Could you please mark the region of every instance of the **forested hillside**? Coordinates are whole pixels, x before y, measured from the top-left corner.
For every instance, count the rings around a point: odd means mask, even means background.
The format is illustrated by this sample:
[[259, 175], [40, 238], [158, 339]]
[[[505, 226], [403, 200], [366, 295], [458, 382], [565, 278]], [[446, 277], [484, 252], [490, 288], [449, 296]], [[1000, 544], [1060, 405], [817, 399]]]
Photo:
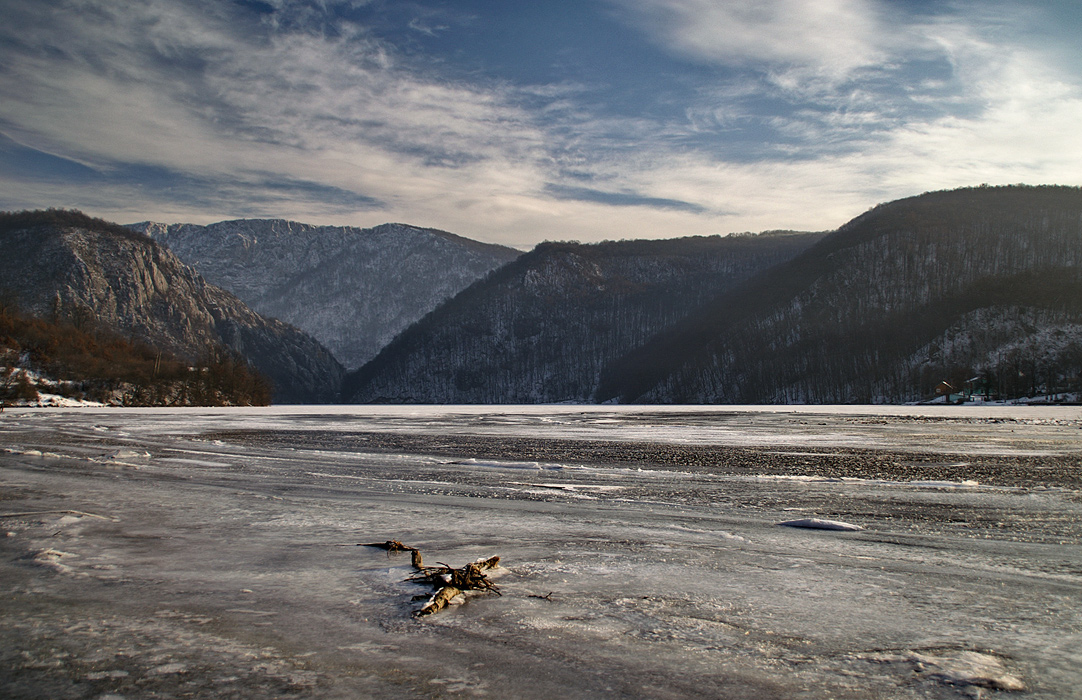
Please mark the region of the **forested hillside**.
[[36, 318], [25, 315], [0, 299], [0, 401], [7, 403], [34, 403], [50, 397], [125, 406], [181, 406], [267, 405], [271, 399], [271, 388], [266, 379], [251, 369], [243, 359], [225, 351], [210, 355], [193, 365], [147, 345], [121, 337], [104, 329], [85, 323], [79, 328], [70, 321]]
[[12, 305], [37, 318], [66, 323], [84, 331], [102, 330], [150, 347], [194, 366], [209, 357], [238, 356], [271, 381], [275, 402], [330, 402], [337, 398], [343, 369], [319, 343], [288, 324], [259, 316], [234, 296], [206, 282], [165, 248], [141, 233], [73, 211], [50, 211], [0, 213], [0, 239], [6, 254], [0, 258], [0, 289]]
[[346, 378], [344, 395], [351, 402], [525, 403], [592, 400], [602, 365], [647, 341], [656, 332], [680, 320], [728, 288], [799, 253], [821, 238], [822, 234], [776, 232], [771, 234], [604, 243], [600, 244], [546, 243], [478, 282], [401, 334], [364, 368]]
[[741, 285], [672, 329], [606, 367], [598, 398], [629, 402], [792, 403], [899, 402], [932, 398], [937, 388], [948, 393], [974, 392], [1005, 397], [1079, 389], [1082, 353], [1082, 188], [1013, 186], [976, 188], [932, 193], [881, 205], [848, 223], [803, 254]]

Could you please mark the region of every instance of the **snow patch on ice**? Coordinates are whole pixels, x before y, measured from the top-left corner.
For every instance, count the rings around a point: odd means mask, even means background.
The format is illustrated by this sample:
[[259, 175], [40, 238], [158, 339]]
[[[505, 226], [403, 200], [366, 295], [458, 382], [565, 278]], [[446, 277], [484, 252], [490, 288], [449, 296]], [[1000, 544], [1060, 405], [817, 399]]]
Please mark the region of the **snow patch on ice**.
[[556, 464], [550, 464], [535, 462], [518, 462], [490, 460], [482, 460], [474, 458], [442, 462], [444, 464], [460, 466], [472, 466], [498, 469], [539, 471], [543, 470], [560, 471], [570, 469], [566, 465]]
[[160, 458], [162, 462], [175, 463], [190, 466], [212, 468], [227, 468], [233, 466], [227, 463], [212, 461], [187, 458], [173, 457]]
[[345, 479], [363, 481], [372, 481], [371, 477], [339, 474], [334, 474], [323, 472], [315, 472], [309, 471], [305, 474], [319, 478]]
[[32, 557], [32, 561], [47, 568], [50, 568], [59, 573], [69, 574], [72, 573], [72, 568], [61, 561], [65, 557], [76, 556], [70, 553], [48, 548], [34, 553]]
[[151, 454], [147, 451], [143, 450], [125, 449], [119, 449], [109, 455], [109, 458], [115, 460], [119, 459], [150, 458]]
[[[129, 676], [129, 672], [118, 669], [104, 671], [87, 673], [86, 679], [91, 681], [113, 679], [125, 678]], [[120, 696], [112, 696], [116, 698]]]
[[999, 658], [990, 654], [968, 651], [960, 651], [937, 655], [912, 652], [906, 654], [874, 655], [867, 657], [874, 662], [909, 665], [917, 673], [926, 678], [950, 685], [959, 686], [970, 686], [1009, 691], [1022, 691], [1026, 689], [1024, 682], [1016, 676], [1009, 673]]
[[[815, 483], [826, 482], [841, 482], [845, 479], [838, 477], [828, 477], [812, 475], [782, 475], [760, 474], [750, 478], [756, 481], [786, 481]], [[852, 480], [857, 481], [857, 479]]]
[[90, 461], [105, 464], [111, 464], [117, 466], [137, 467], [145, 466], [152, 456], [148, 451], [142, 450], [126, 449], [122, 448], [99, 456], [90, 458]]
[[791, 520], [778, 523], [778, 525], [787, 527], [813, 529], [844, 531], [862, 531], [864, 528], [858, 525], [839, 521], [816, 518], [806, 518], [802, 519]]
[[44, 457], [48, 455], [39, 450], [33, 449], [5, 448], [4, 452], [17, 455], [39, 457]]
[[668, 529], [680, 532], [709, 535], [720, 539], [741, 542], [749, 541], [744, 537], [727, 531], [717, 530], [709, 530], [678, 525], [669, 525]]
[[587, 491], [602, 492], [623, 490], [625, 486], [609, 485], [579, 484], [551, 482], [545, 483], [534, 483], [510, 482], [514, 485], [527, 486], [527, 487], [549, 489], [570, 492]]
[[830, 477], [810, 475], [777, 475], [764, 474], [751, 477], [725, 475], [732, 480], [749, 480], [768, 482], [825, 483], [836, 483], [848, 485], [858, 485], [885, 486], [893, 488], [906, 487], [944, 489], [973, 489], [980, 488], [986, 490], [1018, 490], [1014, 487], [991, 486], [983, 485], [978, 481], [974, 480], [951, 481], [941, 480], [892, 481], [881, 479], [872, 479], [853, 477]]
[[59, 408], [80, 408], [84, 407], [103, 408], [108, 406], [104, 403], [79, 399], [75, 399], [56, 394], [44, 393], [39, 390], [38, 397], [32, 400], [26, 400], [24, 399], [15, 401], [13, 407], [36, 407]]

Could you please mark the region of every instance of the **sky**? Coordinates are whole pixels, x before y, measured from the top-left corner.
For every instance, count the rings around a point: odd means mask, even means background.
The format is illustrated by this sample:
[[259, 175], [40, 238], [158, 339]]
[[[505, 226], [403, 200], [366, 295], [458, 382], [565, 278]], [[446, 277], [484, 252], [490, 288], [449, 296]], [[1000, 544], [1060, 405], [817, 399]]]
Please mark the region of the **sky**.
[[117, 222], [207, 223], [236, 218], [284, 218], [308, 223], [365, 226], [396, 222], [438, 228], [475, 239], [527, 248], [543, 240], [620, 240], [782, 229], [832, 230], [877, 204], [927, 191], [985, 184], [1082, 184], [1082, 3], [1073, 0], [264, 0], [0, 0], [0, 209], [72, 208]]

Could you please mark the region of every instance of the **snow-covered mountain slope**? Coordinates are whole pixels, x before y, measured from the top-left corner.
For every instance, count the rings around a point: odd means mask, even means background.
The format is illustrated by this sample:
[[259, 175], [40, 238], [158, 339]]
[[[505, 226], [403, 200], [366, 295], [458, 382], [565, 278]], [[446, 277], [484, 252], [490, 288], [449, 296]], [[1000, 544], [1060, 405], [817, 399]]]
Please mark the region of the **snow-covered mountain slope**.
[[208, 225], [143, 223], [130, 226], [169, 247], [179, 258], [196, 269], [206, 280], [229, 290], [260, 313], [291, 323], [321, 341], [346, 367], [358, 367], [370, 359], [398, 333], [441, 303], [490, 271], [520, 256], [519, 250], [477, 242], [445, 232], [399, 224], [387, 224], [368, 229], [312, 225], [282, 220], [234, 220]]

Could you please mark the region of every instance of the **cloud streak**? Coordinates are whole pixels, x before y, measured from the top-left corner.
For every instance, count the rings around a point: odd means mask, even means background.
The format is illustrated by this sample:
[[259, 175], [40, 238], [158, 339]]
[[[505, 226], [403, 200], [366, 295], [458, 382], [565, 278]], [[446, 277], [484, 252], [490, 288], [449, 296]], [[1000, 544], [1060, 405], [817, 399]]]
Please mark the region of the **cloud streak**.
[[794, 67], [836, 78], [843, 76], [860, 67], [881, 62], [885, 54], [882, 44], [886, 36], [876, 5], [866, 0], [761, 0], [753, 3], [725, 0], [613, 0], [627, 20], [653, 35], [662, 46], [696, 60], [716, 64], [745, 66]]
[[388, 7], [380, 3], [282, 0], [246, 4], [200, 0], [40, 0], [0, 0], [6, 19], [0, 37], [0, 208], [79, 206], [107, 218], [206, 222], [239, 216], [288, 217], [319, 223], [370, 225], [394, 219], [522, 246], [544, 239], [658, 237], [775, 228], [823, 229], [836, 226], [879, 201], [944, 187], [1021, 181], [1080, 184], [1082, 96], [1082, 50], [1065, 44], [1038, 46], [1023, 29], [1033, 9], [960, 2], [947, 5], [869, 0], [766, 0], [753, 4], [720, 0], [597, 0], [597, 31], [635, 46], [625, 73], [605, 75], [563, 59], [547, 67], [511, 52], [462, 58], [470, 28], [490, 20], [526, 32], [508, 13], [488, 17], [486, 5], [463, 0], [462, 17], [419, 3]]
[[557, 199], [597, 203], [615, 207], [644, 207], [657, 209], [681, 211], [696, 214], [709, 213], [705, 207], [689, 202], [658, 197], [651, 197], [631, 192], [610, 192], [589, 188], [550, 184], [545, 186], [545, 191]]

